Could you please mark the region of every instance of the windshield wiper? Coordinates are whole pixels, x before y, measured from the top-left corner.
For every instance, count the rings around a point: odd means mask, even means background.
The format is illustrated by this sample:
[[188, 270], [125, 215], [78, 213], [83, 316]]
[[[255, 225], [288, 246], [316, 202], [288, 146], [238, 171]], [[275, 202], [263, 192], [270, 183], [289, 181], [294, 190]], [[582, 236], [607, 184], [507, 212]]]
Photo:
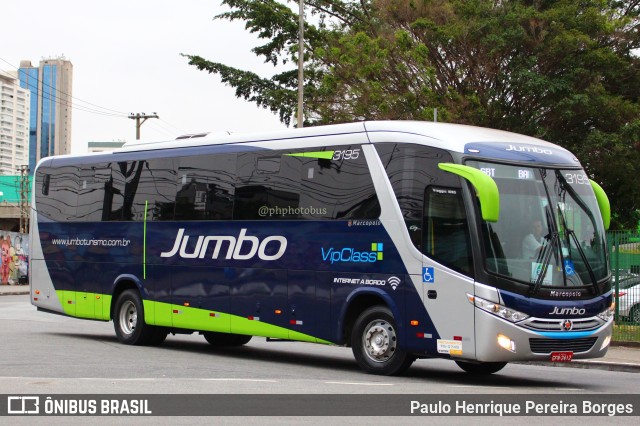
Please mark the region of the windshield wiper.
[[587, 258], [586, 254], [584, 250], [579, 242], [574, 230], [570, 229], [571, 228], [566, 228], [568, 233], [572, 238], [576, 247], [585, 266], [589, 275], [591, 282], [593, 288], [595, 292], [594, 294], [598, 294], [598, 287], [597, 282], [594, 271]]
[[[567, 233], [572, 239], [588, 272], [594, 292], [594, 294], [598, 294], [598, 286], [594, 271], [576, 235], [574, 230], [568, 227], [565, 217], [562, 211], [559, 209], [558, 214]], [[562, 189], [568, 193], [584, 211], [589, 212], [588, 208], [573, 189], [566, 181], [562, 175], [558, 173], [557, 176]], [[566, 273], [564, 263], [563, 261], [563, 273]]]
[[549, 243], [544, 246], [542, 251], [538, 259], [543, 258], [541, 263], [542, 267], [539, 272], [538, 276], [534, 285], [530, 290], [531, 295], [538, 293], [539, 289], [542, 284], [547, 272], [553, 252], [554, 248], [559, 240], [559, 236], [557, 232], [555, 232], [545, 236], [545, 239], [548, 239]]
[[559, 235], [554, 225], [555, 224], [552, 213], [549, 206], [545, 206], [545, 211], [547, 222], [547, 227], [549, 230], [549, 234], [543, 237], [548, 240], [548, 244], [544, 245], [542, 250], [537, 260], [542, 260], [542, 265], [537, 278], [534, 284], [530, 289], [530, 294], [533, 295], [538, 292], [543, 282], [547, 272], [554, 249], [559, 242]]

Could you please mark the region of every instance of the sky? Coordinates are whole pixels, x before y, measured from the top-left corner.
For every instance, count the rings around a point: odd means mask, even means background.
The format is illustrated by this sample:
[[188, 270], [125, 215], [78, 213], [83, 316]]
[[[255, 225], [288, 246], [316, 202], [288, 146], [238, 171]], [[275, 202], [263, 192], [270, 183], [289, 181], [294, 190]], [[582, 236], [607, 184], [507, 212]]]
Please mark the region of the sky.
[[250, 132], [285, 128], [275, 114], [234, 96], [234, 89], [223, 84], [218, 77], [188, 64], [188, 59], [179, 54], [193, 54], [234, 67], [252, 71], [266, 78], [279, 71], [253, 54], [250, 50], [262, 42], [244, 28], [244, 22], [212, 19], [218, 14], [230, 10], [218, 0], [112, 0], [100, 2], [71, 0], [2, 0], [0, 34], [0, 71], [15, 71], [23, 60], [29, 60], [35, 67], [43, 59], [63, 57], [73, 63], [72, 153], [85, 153], [88, 142], [135, 141], [135, 120], [127, 118], [130, 113], [157, 113], [160, 119], [149, 119], [141, 126], [141, 139], [145, 141], [173, 139], [180, 134], [206, 132]]

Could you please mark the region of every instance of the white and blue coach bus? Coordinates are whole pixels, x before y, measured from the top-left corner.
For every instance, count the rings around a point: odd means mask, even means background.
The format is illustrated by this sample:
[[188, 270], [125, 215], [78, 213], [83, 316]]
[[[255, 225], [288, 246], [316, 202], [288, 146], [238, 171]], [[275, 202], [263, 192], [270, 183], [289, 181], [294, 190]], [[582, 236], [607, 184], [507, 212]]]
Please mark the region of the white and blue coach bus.
[[534, 360], [563, 361], [604, 356], [612, 333], [613, 301], [605, 238], [610, 216], [608, 198], [600, 187], [588, 178], [575, 156], [559, 146], [513, 133], [461, 125], [421, 122], [361, 122], [260, 134], [192, 137], [157, 143], [132, 143], [112, 153], [44, 158], [36, 168], [32, 203], [30, 277], [31, 301], [39, 310], [81, 318], [113, 322], [118, 339], [124, 344], [160, 345], [170, 333], [201, 333], [211, 345], [245, 345], [253, 336], [349, 346], [362, 370], [388, 375], [404, 372], [417, 358], [447, 358], [471, 373], [494, 373], [511, 361]]

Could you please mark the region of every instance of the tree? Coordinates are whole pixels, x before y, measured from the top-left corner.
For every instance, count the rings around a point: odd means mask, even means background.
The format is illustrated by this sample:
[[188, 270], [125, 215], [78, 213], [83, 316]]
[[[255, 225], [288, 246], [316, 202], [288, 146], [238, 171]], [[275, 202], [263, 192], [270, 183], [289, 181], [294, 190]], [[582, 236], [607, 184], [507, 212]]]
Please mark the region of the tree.
[[[640, 1], [571, 0], [305, 0], [307, 10], [314, 23], [305, 25], [305, 121], [308, 125], [370, 119], [407, 119], [430, 120], [436, 107], [441, 120], [503, 129], [538, 137], [562, 145], [576, 154], [592, 178], [601, 183], [612, 200], [614, 226], [636, 226], [640, 206], [640, 189], [636, 177], [640, 171], [640, 61], [634, 50], [640, 47]], [[224, 0], [231, 10], [216, 18], [245, 21], [247, 29], [268, 42], [252, 50], [273, 64], [295, 64], [297, 60], [298, 16], [285, 4], [272, 0]], [[236, 88], [236, 95], [274, 111], [287, 126], [296, 109], [297, 74], [295, 69], [275, 75], [268, 79], [188, 54], [190, 64], [221, 76], [223, 82]]]

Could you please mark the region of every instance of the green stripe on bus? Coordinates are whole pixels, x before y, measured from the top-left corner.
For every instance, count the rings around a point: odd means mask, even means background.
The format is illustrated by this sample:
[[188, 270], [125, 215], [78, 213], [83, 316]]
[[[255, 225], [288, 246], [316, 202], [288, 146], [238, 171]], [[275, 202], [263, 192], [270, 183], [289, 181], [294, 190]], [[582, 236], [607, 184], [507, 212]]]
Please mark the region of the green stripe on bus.
[[110, 310], [112, 298], [110, 295], [98, 294], [94, 293], [56, 290], [56, 294], [61, 302], [64, 313], [70, 316], [87, 319], [110, 320]]
[[147, 226], [147, 218], [148, 204], [148, 200], [145, 200], [144, 220], [143, 231], [143, 279], [147, 280], [146, 279], [146, 248]]
[[306, 157], [311, 158], [326, 159], [330, 160], [332, 159], [334, 155], [334, 151], [317, 151], [313, 152], [304, 152], [302, 153], [284, 154], [288, 156], [301, 157]]
[[[222, 312], [146, 300], [143, 301], [145, 323], [152, 325], [171, 327], [191, 329], [198, 331], [209, 331], [250, 335], [309, 342], [331, 344], [331, 342], [303, 333], [283, 327], [260, 321], [257, 317], [243, 317]], [[65, 314], [70, 316], [88, 319], [110, 320], [111, 296], [102, 294], [57, 290], [57, 293]]]

